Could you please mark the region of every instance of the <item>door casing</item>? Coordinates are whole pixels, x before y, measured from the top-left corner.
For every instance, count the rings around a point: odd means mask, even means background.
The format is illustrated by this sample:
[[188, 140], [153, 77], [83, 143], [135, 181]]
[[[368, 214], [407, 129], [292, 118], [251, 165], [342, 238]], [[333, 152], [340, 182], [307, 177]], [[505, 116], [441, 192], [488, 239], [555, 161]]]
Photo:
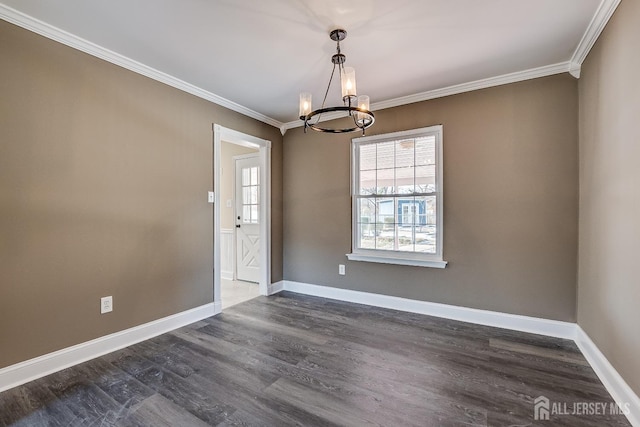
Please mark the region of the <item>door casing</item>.
[[213, 123], [213, 184], [215, 196], [213, 214], [214, 230], [213, 243], [214, 271], [213, 277], [214, 303], [216, 312], [221, 312], [222, 308], [221, 297], [221, 271], [220, 216], [221, 212], [220, 197], [220, 181], [221, 176], [220, 169], [221, 143], [223, 141], [247, 147], [258, 148], [260, 163], [260, 198], [261, 202], [260, 209], [260, 217], [263, 219], [260, 224], [261, 243], [260, 248], [260, 263], [261, 267], [259, 285], [260, 295], [268, 295], [271, 282], [271, 145], [271, 141], [233, 130]]

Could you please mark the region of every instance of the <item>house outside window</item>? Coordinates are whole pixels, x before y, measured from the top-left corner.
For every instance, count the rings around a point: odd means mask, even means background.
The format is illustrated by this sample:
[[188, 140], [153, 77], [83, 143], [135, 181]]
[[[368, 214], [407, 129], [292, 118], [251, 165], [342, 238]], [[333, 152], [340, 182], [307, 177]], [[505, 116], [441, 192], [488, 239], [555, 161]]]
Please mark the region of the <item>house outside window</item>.
[[346, 255], [350, 260], [444, 268], [447, 262], [442, 259], [443, 226], [442, 215], [443, 208], [442, 187], [442, 125], [400, 132], [352, 139], [352, 253]]

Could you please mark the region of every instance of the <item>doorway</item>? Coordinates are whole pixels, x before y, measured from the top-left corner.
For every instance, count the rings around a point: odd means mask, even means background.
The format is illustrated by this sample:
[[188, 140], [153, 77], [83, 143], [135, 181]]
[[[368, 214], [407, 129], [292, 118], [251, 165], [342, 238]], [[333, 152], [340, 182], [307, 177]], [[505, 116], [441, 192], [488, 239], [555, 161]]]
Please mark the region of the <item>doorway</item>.
[[[217, 312], [240, 300], [255, 291], [257, 285], [259, 295], [267, 295], [271, 281], [270, 266], [271, 252], [270, 213], [271, 142], [214, 124], [214, 234], [214, 303]], [[239, 166], [222, 168], [222, 150], [228, 145], [234, 146], [246, 154], [235, 156], [233, 164]], [[230, 181], [234, 183], [233, 197], [221, 197], [224, 193], [222, 183]], [[232, 223], [224, 218], [226, 213], [233, 213]], [[254, 291], [247, 291], [252, 282], [254, 287]], [[232, 267], [228, 262], [229, 257], [233, 258]]]
[[220, 213], [221, 225], [220, 234], [221, 252], [221, 301], [223, 310], [232, 306], [259, 296], [260, 256], [260, 197], [260, 179], [259, 152], [258, 148], [247, 147], [223, 141], [221, 142], [220, 169]]

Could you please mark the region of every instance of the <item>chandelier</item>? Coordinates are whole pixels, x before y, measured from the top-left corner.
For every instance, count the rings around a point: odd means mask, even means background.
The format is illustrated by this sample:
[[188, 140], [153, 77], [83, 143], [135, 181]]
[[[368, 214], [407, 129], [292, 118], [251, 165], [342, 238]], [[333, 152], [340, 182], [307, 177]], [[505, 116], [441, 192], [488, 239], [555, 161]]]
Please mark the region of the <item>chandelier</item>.
[[[310, 128], [316, 131], [331, 133], [347, 133], [361, 130], [364, 136], [365, 130], [375, 122], [374, 115], [369, 109], [369, 97], [365, 95], [357, 96], [356, 91], [355, 70], [351, 67], [343, 67], [347, 57], [340, 51], [340, 42], [346, 38], [347, 32], [342, 29], [337, 29], [330, 32], [329, 37], [337, 43], [336, 52], [332, 57], [333, 68], [321, 107], [312, 111], [312, 95], [308, 93], [300, 93], [299, 118], [304, 121], [304, 131]], [[323, 113], [339, 112], [346, 113], [346, 117], [352, 117], [354, 127], [338, 128], [324, 127], [319, 124]], [[326, 100], [337, 66], [340, 74], [343, 106], [325, 107]]]

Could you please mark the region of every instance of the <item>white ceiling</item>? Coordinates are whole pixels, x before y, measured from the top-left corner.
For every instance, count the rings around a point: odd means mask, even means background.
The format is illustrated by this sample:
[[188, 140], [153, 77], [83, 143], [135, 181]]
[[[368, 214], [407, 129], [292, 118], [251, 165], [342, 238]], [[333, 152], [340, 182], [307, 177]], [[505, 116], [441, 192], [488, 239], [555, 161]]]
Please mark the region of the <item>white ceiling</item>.
[[[390, 100], [499, 76], [545, 67], [553, 72], [568, 71], [572, 60], [578, 67], [584, 57], [584, 44], [598, 35], [612, 10], [603, 22], [603, 9], [615, 9], [618, 0], [246, 0], [1, 0], [0, 17], [32, 29], [35, 25], [44, 34], [54, 33], [74, 46], [67, 40], [80, 38], [213, 94], [238, 104], [238, 111], [253, 110], [255, 116], [275, 125], [297, 120], [299, 91], [312, 92], [315, 108], [321, 102], [331, 71], [330, 58], [336, 46], [328, 37], [329, 30], [339, 27], [348, 30], [348, 38], [340, 44], [350, 66], [356, 68], [358, 93], [370, 95], [372, 104], [380, 107]], [[338, 85], [329, 97], [329, 105], [339, 103]], [[30, 17], [44, 22], [22, 25]]]

